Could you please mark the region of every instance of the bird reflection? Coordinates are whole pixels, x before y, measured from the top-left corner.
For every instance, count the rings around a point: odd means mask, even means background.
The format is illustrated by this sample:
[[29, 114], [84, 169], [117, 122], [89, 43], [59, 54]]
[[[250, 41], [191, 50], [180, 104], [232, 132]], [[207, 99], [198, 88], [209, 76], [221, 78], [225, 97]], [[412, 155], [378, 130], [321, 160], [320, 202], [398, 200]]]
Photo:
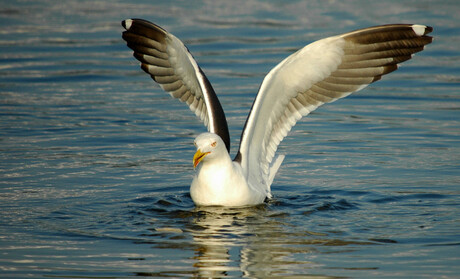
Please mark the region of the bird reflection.
[[[311, 267], [312, 263], [308, 261], [293, 260], [292, 255], [296, 253], [308, 253], [309, 248], [296, 242], [290, 242], [293, 238], [291, 232], [284, 231], [287, 225], [283, 222], [283, 215], [273, 217], [265, 204], [257, 207], [230, 209], [217, 207], [197, 208], [197, 214], [194, 222], [196, 226], [192, 233], [193, 239], [197, 247], [195, 259], [196, 277], [201, 278], [217, 278], [231, 276], [241, 276], [257, 278], [262, 278], [274, 275], [274, 270], [280, 271], [284, 270], [287, 275], [292, 267], [299, 264]], [[304, 231], [301, 238], [305, 237]]]
[[232, 209], [217, 207], [196, 208], [197, 214], [194, 221], [196, 228], [192, 233], [193, 239], [197, 247], [194, 267], [196, 268], [198, 278], [216, 278], [228, 276], [232, 272], [241, 272], [241, 267], [236, 264], [241, 263], [243, 257], [239, 252], [241, 246], [246, 247], [254, 238], [258, 230], [249, 224], [257, 223], [255, 218], [262, 215], [261, 212], [265, 210], [264, 206], [257, 207]]

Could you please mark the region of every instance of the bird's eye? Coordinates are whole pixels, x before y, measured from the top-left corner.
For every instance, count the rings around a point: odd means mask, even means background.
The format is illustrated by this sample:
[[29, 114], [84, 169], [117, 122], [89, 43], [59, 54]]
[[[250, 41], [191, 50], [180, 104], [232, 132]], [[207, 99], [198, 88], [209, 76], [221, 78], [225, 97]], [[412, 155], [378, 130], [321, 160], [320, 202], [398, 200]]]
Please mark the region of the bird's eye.
[[213, 142], [211, 145], [211, 147], [216, 147], [217, 143], [218, 142]]

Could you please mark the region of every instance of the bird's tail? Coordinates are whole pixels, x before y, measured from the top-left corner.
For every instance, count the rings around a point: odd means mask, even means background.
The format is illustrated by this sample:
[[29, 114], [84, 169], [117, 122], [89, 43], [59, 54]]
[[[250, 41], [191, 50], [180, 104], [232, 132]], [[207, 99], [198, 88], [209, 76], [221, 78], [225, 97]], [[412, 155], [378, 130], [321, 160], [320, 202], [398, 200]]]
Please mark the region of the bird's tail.
[[275, 176], [279, 169], [285, 157], [285, 155], [278, 155], [272, 162], [270, 166], [270, 170], [268, 180], [268, 187], [270, 187], [273, 181]]

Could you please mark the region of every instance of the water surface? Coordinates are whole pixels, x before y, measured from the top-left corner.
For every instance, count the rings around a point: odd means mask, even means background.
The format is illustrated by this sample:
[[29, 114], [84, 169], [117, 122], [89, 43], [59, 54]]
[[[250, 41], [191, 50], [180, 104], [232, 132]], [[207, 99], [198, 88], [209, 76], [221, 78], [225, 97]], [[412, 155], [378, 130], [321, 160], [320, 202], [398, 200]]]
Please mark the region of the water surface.
[[[0, 168], [0, 277], [106, 278], [145, 277], [212, 277], [417, 278], [458, 278], [459, 270], [460, 98], [458, 2], [454, 1], [346, 1], [292, 1], [287, 4], [283, 1], [141, 1], [131, 4], [121, 1], [61, 1], [8, 1], [0, 6]], [[295, 50], [319, 38], [377, 24], [408, 22], [434, 26], [434, 42], [397, 71], [359, 93], [321, 108], [297, 125], [280, 147], [279, 152], [288, 155], [273, 185], [274, 199], [266, 204], [246, 209], [195, 208], [187, 191], [193, 175], [193, 138], [206, 129], [184, 105], [172, 99], [142, 72], [121, 38], [121, 20], [131, 17], [145, 18], [159, 24], [183, 40], [197, 59], [218, 93], [227, 115], [235, 154], [242, 127], [256, 92], [265, 74], [280, 61]]]

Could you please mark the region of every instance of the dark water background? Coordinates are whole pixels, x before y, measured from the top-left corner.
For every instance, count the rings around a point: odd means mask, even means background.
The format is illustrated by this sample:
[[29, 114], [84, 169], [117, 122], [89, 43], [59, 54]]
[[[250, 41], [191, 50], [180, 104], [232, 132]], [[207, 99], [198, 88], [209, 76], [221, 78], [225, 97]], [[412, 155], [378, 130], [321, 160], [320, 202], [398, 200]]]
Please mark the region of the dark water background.
[[[460, 50], [460, 5], [456, 1], [189, 1], [0, 1], [0, 262], [0, 278], [44, 278], [208, 277], [418, 278], [459, 278], [460, 270], [460, 159]], [[179, 37], [188, 45], [217, 91], [228, 117], [234, 152], [248, 111], [264, 75], [282, 59], [297, 49], [319, 38], [373, 25], [400, 22], [426, 24], [434, 27], [434, 42], [399, 70], [357, 94], [321, 108], [297, 125], [278, 151], [288, 155], [273, 185], [274, 200], [258, 207], [245, 209], [195, 208], [187, 192], [192, 176], [193, 137], [206, 130], [184, 105], [172, 99], [141, 71], [122, 39], [120, 21], [131, 17], [145, 18], [159, 24]]]

